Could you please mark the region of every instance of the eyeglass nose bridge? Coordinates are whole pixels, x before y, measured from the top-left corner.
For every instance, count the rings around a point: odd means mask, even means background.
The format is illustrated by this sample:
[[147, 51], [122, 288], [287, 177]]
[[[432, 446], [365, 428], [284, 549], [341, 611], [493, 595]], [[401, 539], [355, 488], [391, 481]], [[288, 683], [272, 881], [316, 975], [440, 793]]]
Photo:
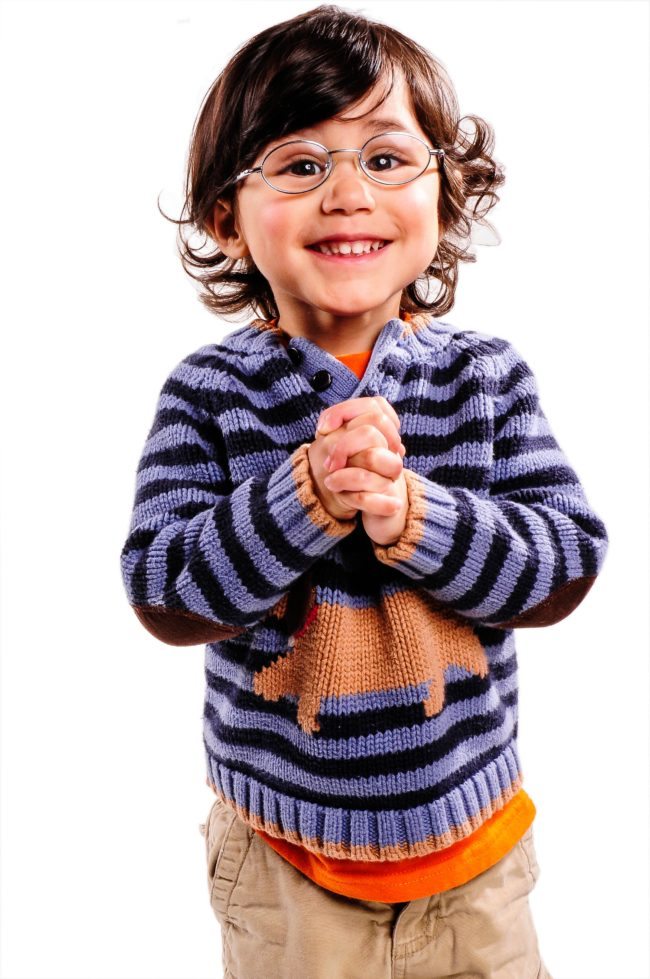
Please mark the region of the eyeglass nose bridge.
[[346, 148], [337, 148], [335, 149], [327, 150], [328, 160], [326, 174], [320, 184], [324, 183], [329, 177], [333, 171], [334, 167], [334, 162], [333, 155], [337, 153], [353, 153], [356, 157], [357, 169], [367, 177], [368, 175], [362, 163], [362, 149]]
[[337, 149], [332, 149], [327, 151], [330, 156], [336, 153], [351, 153], [355, 154], [361, 163], [361, 159], [362, 149], [344, 148], [339, 148]]

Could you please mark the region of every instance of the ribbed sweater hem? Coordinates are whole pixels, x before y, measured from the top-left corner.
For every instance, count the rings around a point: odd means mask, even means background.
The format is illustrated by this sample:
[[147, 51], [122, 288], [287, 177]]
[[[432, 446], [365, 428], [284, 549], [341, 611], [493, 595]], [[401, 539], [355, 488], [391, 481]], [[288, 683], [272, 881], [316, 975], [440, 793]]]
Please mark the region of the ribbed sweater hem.
[[225, 765], [207, 754], [207, 782], [220, 797], [248, 824], [269, 834], [328, 857], [361, 861], [394, 860], [426, 855], [441, 850], [469, 836], [497, 811], [507, 804], [521, 788], [522, 776], [514, 744], [510, 742], [496, 759], [443, 796], [408, 809], [390, 809], [390, 797], [383, 798], [376, 811], [360, 808], [329, 807], [280, 792], [249, 775]]

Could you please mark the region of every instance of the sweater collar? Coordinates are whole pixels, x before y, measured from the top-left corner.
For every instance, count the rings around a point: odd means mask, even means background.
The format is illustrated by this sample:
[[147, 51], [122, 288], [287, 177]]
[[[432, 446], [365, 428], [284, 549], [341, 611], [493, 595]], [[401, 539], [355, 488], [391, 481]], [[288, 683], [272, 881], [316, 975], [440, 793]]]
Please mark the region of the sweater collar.
[[[291, 338], [279, 328], [275, 320], [254, 319], [249, 325], [250, 337], [246, 336], [246, 348], [248, 353], [257, 355], [278, 353], [286, 355], [287, 346], [294, 346], [304, 351], [311, 347], [330, 358], [336, 358], [312, 341], [300, 336]], [[406, 313], [406, 319], [401, 319], [396, 317], [391, 319], [382, 327], [373, 347], [373, 353], [379, 345], [384, 347], [389, 337], [392, 342], [412, 332], [410, 325], [410, 321], [418, 321], [421, 317], [411, 317]]]
[[268, 365], [270, 359], [284, 361], [300, 375], [310, 390], [318, 392], [323, 401], [330, 405], [352, 397], [371, 396], [378, 393], [382, 371], [377, 369], [387, 355], [399, 342], [413, 336], [411, 321], [394, 317], [384, 324], [375, 341], [369, 362], [361, 379], [347, 366], [336, 357], [311, 340], [301, 336], [287, 338], [274, 321], [255, 320], [249, 325], [250, 337], [246, 336], [246, 349], [249, 354], [261, 357], [261, 369]]

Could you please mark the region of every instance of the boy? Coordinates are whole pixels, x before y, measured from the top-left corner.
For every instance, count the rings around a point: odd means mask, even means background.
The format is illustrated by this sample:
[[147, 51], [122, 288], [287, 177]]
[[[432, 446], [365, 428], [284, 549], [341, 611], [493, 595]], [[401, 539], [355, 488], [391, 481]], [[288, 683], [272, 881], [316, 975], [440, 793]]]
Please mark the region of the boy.
[[[204, 825], [211, 903], [222, 928], [226, 977], [476, 976], [523, 979], [546, 976], [527, 900], [539, 874], [531, 832], [536, 808], [524, 790], [518, 753], [515, 627], [552, 625], [584, 600], [603, 564], [608, 536], [547, 425], [531, 370], [508, 341], [471, 331], [459, 332], [437, 317], [451, 307], [471, 227], [495, 202], [504, 173], [491, 157], [492, 131], [476, 116], [473, 140], [461, 131], [452, 85], [432, 55], [397, 31], [334, 7], [320, 7], [260, 33], [238, 51], [209, 91], [195, 127], [189, 159], [187, 222], [206, 233], [215, 249], [207, 256], [182, 243], [184, 268], [201, 268], [202, 302], [215, 313], [255, 309], [254, 321], [183, 359], [165, 382], [138, 470], [135, 507], [121, 562], [128, 599], [142, 624], [162, 641], [178, 645], [206, 643], [204, 734], [208, 783], [218, 796]], [[433, 302], [427, 296], [431, 279], [441, 286]]]

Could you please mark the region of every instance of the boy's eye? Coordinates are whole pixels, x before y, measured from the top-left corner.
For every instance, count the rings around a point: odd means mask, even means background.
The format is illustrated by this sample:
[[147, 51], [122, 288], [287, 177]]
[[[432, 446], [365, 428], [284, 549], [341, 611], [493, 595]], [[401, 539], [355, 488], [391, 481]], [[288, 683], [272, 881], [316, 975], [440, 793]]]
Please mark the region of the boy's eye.
[[364, 160], [365, 165], [368, 169], [376, 172], [380, 172], [390, 170], [404, 163], [404, 160], [394, 153], [376, 153]]
[[306, 159], [301, 159], [290, 162], [280, 173], [289, 173], [296, 176], [312, 177], [320, 175], [325, 168], [325, 164], [319, 161]]
[[262, 173], [267, 182], [277, 189], [289, 192], [299, 192], [317, 185], [325, 178], [328, 167], [328, 157], [326, 152], [322, 152], [308, 141], [302, 142], [297, 141], [284, 144], [272, 151], [264, 161]]

